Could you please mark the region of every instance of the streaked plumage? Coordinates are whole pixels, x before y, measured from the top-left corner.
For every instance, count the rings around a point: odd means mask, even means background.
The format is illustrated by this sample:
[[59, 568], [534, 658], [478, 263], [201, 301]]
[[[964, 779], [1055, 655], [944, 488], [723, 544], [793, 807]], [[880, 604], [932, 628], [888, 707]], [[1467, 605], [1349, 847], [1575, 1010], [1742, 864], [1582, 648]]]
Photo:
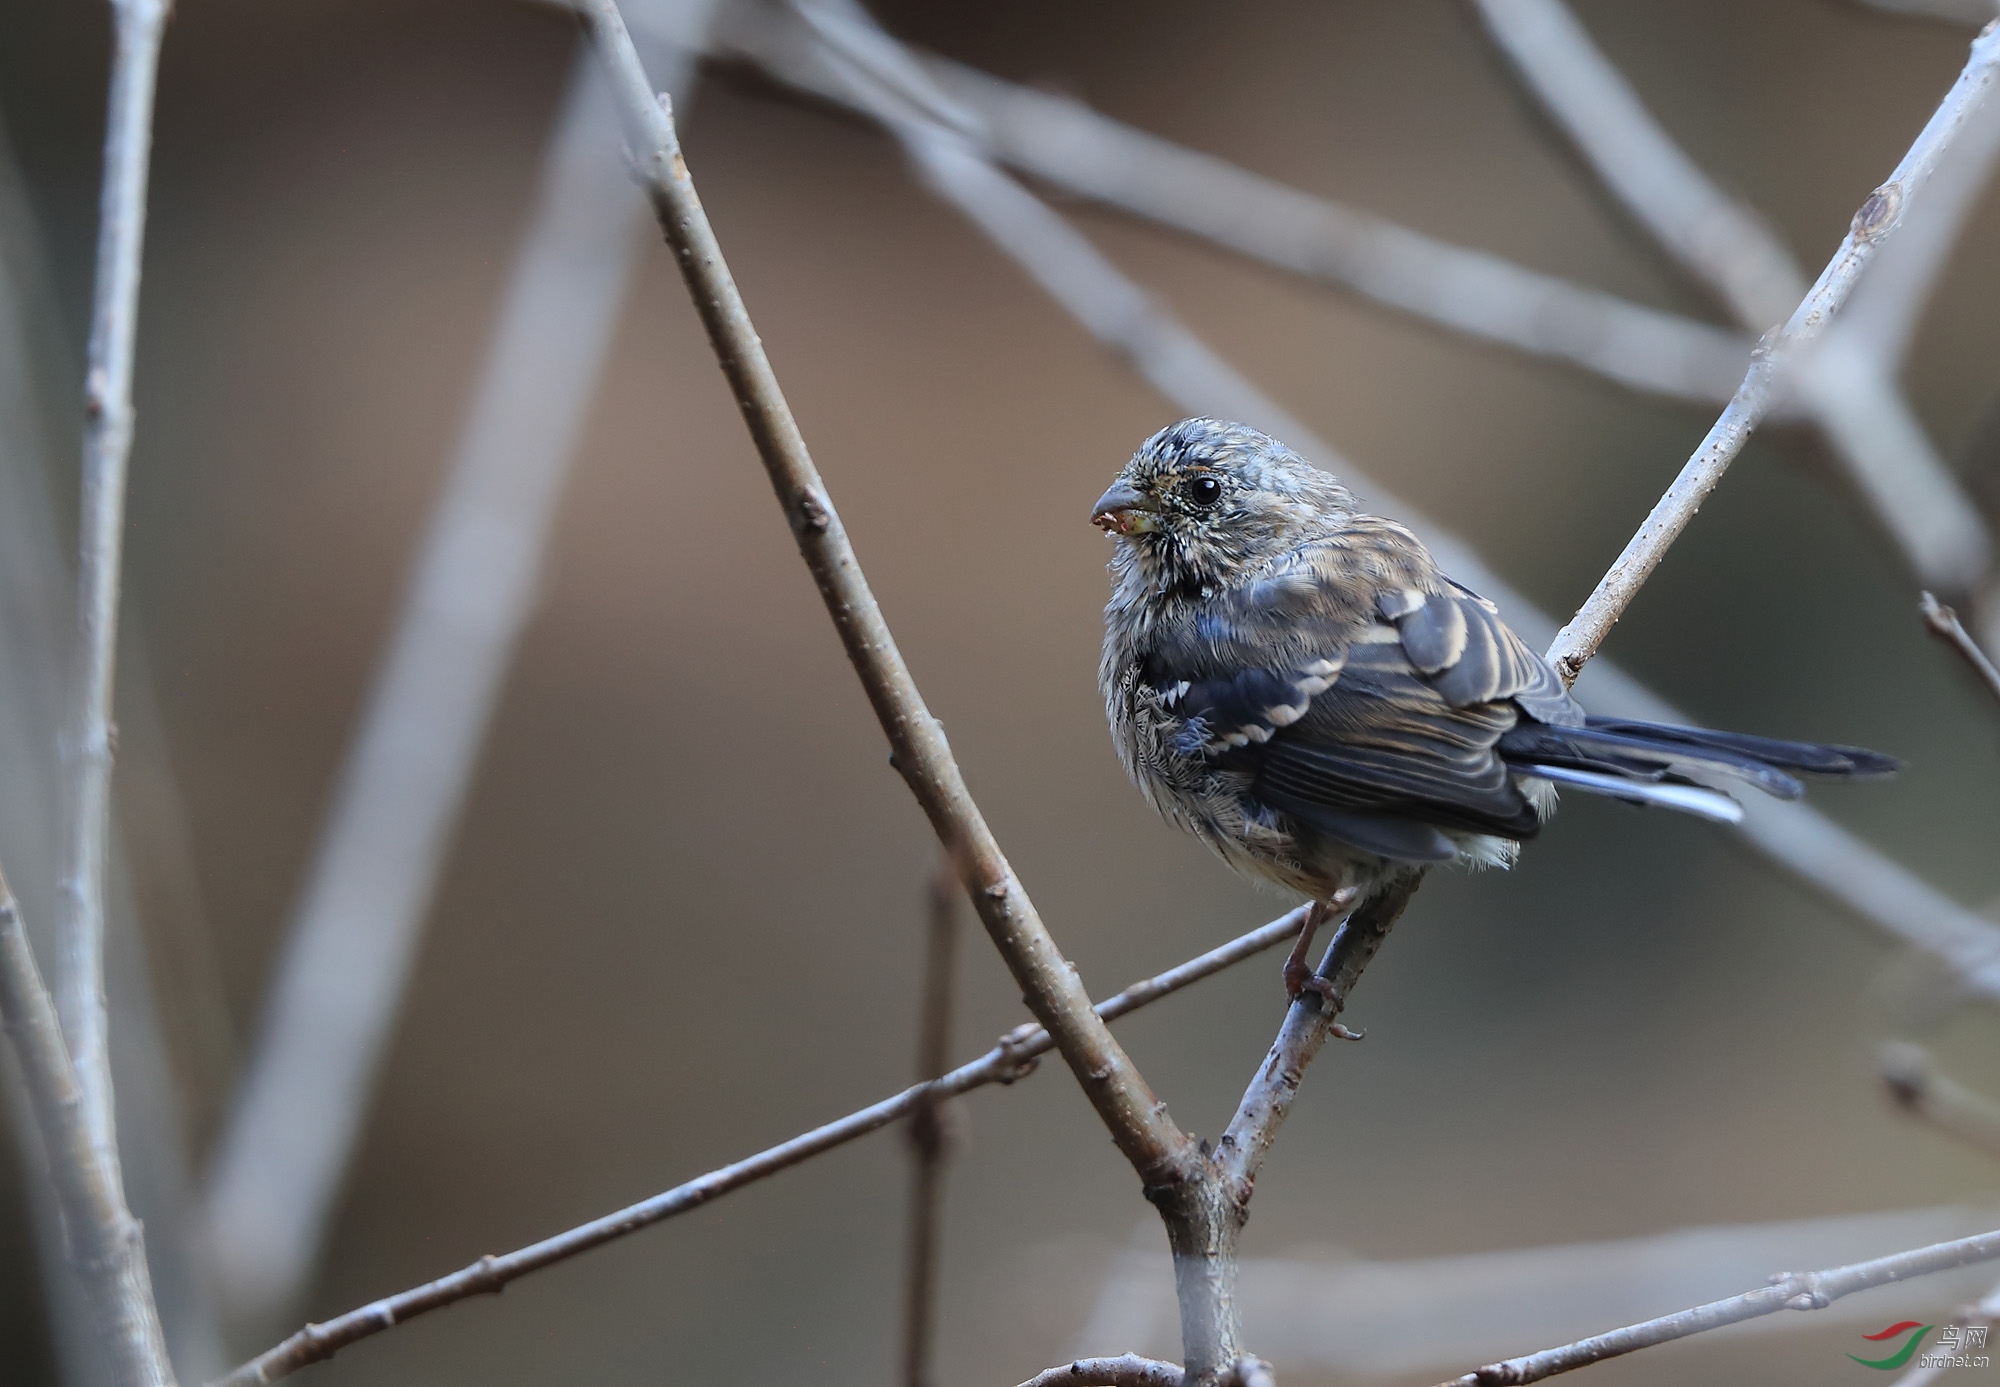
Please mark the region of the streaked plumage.
[[1116, 537], [1100, 681], [1117, 750], [1130, 775], [1160, 813], [1197, 835], [1235, 868], [1323, 901], [1367, 893], [1399, 871], [1442, 862], [1506, 866], [1554, 809], [1556, 785], [1733, 821], [1742, 811], [1716, 784], [1745, 783], [1786, 799], [1802, 792], [1791, 772], [1858, 776], [1893, 770], [1892, 760], [1870, 752], [1588, 716], [1545, 662], [1506, 626], [1493, 605], [1441, 573], [1418, 539], [1396, 522], [1360, 513], [1345, 488], [1276, 441], [1244, 426], [1190, 418], [1149, 438], [1098, 503], [1092, 520]]

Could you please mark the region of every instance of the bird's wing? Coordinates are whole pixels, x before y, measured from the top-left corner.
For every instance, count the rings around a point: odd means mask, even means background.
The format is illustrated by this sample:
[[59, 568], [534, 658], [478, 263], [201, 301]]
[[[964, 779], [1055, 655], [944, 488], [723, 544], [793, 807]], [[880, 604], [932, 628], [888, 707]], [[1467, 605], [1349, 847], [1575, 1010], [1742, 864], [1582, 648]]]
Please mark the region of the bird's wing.
[[1429, 590], [1400, 584], [1378, 566], [1358, 561], [1351, 547], [1328, 544], [1304, 549], [1273, 575], [1224, 596], [1182, 630], [1159, 641], [1142, 674], [1165, 706], [1185, 720], [1175, 748], [1248, 771], [1256, 797], [1341, 839], [1395, 857], [1427, 861], [1452, 854], [1438, 828], [1532, 837], [1539, 820], [1516, 786], [1495, 745], [1526, 713], [1535, 720], [1566, 723], [1582, 718], [1552, 671], [1501, 622], [1490, 603], [1432, 576]]

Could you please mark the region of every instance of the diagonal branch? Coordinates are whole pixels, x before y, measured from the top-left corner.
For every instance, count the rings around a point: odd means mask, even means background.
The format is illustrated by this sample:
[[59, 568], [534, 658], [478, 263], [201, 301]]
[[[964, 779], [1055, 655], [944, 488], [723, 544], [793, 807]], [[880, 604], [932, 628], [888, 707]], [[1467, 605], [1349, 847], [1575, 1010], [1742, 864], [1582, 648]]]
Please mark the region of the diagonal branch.
[[[254, 1050], [215, 1146], [205, 1210], [221, 1292], [239, 1324], [267, 1326], [297, 1303], [316, 1269], [328, 1219], [360, 1134], [487, 729], [540, 588], [548, 537], [594, 392], [644, 247], [646, 219], [612, 144], [617, 124], [593, 58], [579, 47], [544, 155], [537, 206], [524, 234], [461, 433], [335, 784], [310, 866], [283, 934]], [[692, 58], [669, 49], [664, 79], [683, 98], [691, 94]], [[714, 0], [673, 0], [673, 11], [698, 34]]]
[[1192, 1147], [1090, 1005], [1081, 980], [1055, 943], [1004, 856], [965, 784], [939, 723], [930, 714], [904, 662], [808, 451], [706, 218], [680, 151], [670, 112], [653, 94], [614, 0], [591, 0], [580, 8], [602, 58], [634, 151], [635, 162], [800, 549], [893, 750], [893, 760], [931, 821], [996, 946], [1117, 1144], [1145, 1182], [1168, 1178]]
[[[1548, 640], [1558, 626], [1489, 566], [1475, 549], [1397, 500], [1294, 415], [1258, 388], [1123, 273], [1071, 224], [946, 129], [904, 134], [908, 115], [877, 117], [898, 134], [926, 184], [955, 206], [1077, 322], [1183, 412], [1239, 419], [1287, 441], [1372, 500], [1376, 509], [1400, 516], [1421, 534], [1441, 566], [1497, 603], [1526, 638]], [[1743, 834], [1771, 863], [1896, 940], [1914, 945], [1942, 960], [1982, 996], [2000, 1000], [2000, 931], [1807, 804], [1763, 801], [1747, 804]], [[1692, 719], [1614, 666], [1600, 661], [1594, 675], [1593, 706], [1619, 716], [1685, 723]], [[819, 90], [835, 79], [804, 70], [813, 53], [793, 44], [778, 76]], [[849, 62], [849, 77], [869, 70]]]
[[[340, 1349], [426, 1313], [477, 1295], [496, 1293], [509, 1282], [682, 1214], [913, 1114], [921, 1108], [996, 1083], [1009, 1084], [1033, 1071], [1039, 1058], [1055, 1046], [1046, 1029], [1029, 1023], [1009, 1032], [988, 1052], [931, 1083], [915, 1085], [892, 1097], [648, 1199], [513, 1252], [482, 1259], [452, 1275], [382, 1299], [302, 1331], [234, 1370], [214, 1387], [259, 1387], [332, 1356]], [[1255, 930], [1165, 972], [1135, 983], [1094, 1007], [1104, 1021], [1115, 1020], [1293, 938], [1302, 927], [1308, 908], [1302, 906]]]
[[1806, 289], [1793, 256], [1751, 210], [1719, 188], [1671, 138], [1561, 0], [1471, 0], [1488, 33], [1606, 187], [1674, 257], [1712, 290], [1742, 326], [1755, 333], [1781, 322]]
[[1784, 1310], [1817, 1310], [1850, 1293], [2000, 1257], [2000, 1230], [1824, 1271], [1784, 1275], [1766, 1287], [1530, 1355], [1485, 1366], [1438, 1387], [1499, 1387], [1530, 1383], [1641, 1349]]
[[0, 1019], [11, 1039], [40, 1129], [49, 1173], [62, 1214], [72, 1260], [112, 1360], [117, 1387], [173, 1387], [174, 1381], [154, 1300], [139, 1224], [126, 1207], [115, 1169], [105, 1161], [89, 1122], [82, 1085], [67, 1050], [54, 1002], [37, 969], [20, 913], [4, 875], [0, 875]]
[[[1674, 252], [1722, 291], [1748, 324], [1767, 321], [1768, 298], [1787, 279], [1770, 268], [1783, 251], [1698, 172], [1657, 126], [1559, 0], [1474, 0], [1483, 17], [1535, 90], [1575, 137], [1597, 172]], [[1772, 407], [1785, 359], [1819, 336], [1853, 291], [1862, 271], [1895, 232], [1942, 157], [1979, 112], [2000, 68], [2000, 32], [1990, 29], [1974, 42], [1965, 69], [1887, 181], [1864, 202], [1837, 252], [1780, 328], [1765, 337], [1739, 389], [1693, 456], [1572, 622], [1559, 635], [1549, 657], [1568, 681], [1576, 674]], [[1983, 528], [1962, 543], [1952, 528], [1955, 547], [1984, 560]]]
[[1233, 1187], [1237, 1201], [1246, 1203], [1262, 1165], [1293, 1104], [1306, 1067], [1331, 1036], [1341, 1034], [1358, 1039], [1358, 1035], [1343, 1032], [1337, 1023], [1350, 989], [1373, 958], [1423, 879], [1416, 873], [1363, 904], [1340, 926], [1317, 973], [1329, 986], [1324, 994], [1308, 990], [1290, 1007], [1282, 1029], [1241, 1100], [1237, 1112], [1217, 1144], [1215, 1160]]

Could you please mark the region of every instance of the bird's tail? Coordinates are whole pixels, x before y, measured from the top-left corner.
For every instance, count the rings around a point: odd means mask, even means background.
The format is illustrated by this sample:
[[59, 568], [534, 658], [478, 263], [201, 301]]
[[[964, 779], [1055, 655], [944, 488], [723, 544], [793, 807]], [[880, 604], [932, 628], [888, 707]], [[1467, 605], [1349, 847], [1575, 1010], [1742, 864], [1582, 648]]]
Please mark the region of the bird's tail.
[[1804, 790], [1795, 774], [1858, 777], [1886, 775], [1900, 767], [1896, 759], [1858, 748], [1776, 740], [1749, 735], [1593, 716], [1580, 728], [1526, 723], [1503, 736], [1498, 749], [1514, 771], [1630, 802], [1663, 806], [1724, 822], [1740, 822], [1743, 810], [1730, 796], [1710, 786], [1717, 780], [1744, 782], [1783, 800], [1798, 799]]

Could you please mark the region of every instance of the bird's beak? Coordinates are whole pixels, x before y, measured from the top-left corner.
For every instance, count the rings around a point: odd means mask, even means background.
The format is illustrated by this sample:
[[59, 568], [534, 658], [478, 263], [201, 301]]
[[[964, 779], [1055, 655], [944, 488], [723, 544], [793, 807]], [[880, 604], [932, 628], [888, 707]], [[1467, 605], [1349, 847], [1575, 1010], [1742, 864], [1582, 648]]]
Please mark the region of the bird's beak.
[[1128, 482], [1119, 480], [1096, 501], [1091, 522], [1108, 533], [1130, 536], [1152, 531], [1157, 528], [1156, 520], [1157, 508], [1153, 502]]

